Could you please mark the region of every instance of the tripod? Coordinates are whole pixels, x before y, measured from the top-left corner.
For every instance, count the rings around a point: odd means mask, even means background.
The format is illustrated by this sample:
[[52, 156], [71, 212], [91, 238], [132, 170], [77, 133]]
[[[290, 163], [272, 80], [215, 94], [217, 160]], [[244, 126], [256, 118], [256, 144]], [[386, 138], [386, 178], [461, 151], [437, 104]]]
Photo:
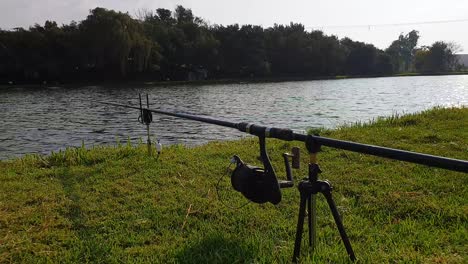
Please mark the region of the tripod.
[[[331, 192], [332, 188], [331, 184], [327, 181], [318, 180], [318, 175], [321, 171], [319, 167], [315, 162], [309, 163], [309, 176], [299, 183], [298, 187], [301, 199], [298, 220], [293, 258], [293, 263], [297, 262], [300, 252], [303, 230], [304, 221], [307, 205], [308, 220], [309, 242], [312, 249], [315, 247], [316, 219], [316, 212], [315, 195], [318, 193], [322, 193], [325, 197], [334, 218], [337, 227], [348, 254], [351, 260], [355, 261], [355, 256], [334, 201]], [[315, 161], [315, 157], [316, 153], [311, 153], [311, 160]]]

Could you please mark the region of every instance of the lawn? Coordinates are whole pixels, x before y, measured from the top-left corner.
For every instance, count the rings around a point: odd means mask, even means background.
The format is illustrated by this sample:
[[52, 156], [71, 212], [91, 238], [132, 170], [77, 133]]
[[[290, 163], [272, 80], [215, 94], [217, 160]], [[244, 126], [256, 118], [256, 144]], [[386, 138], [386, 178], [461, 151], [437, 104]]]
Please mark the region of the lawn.
[[[279, 205], [247, 203], [240, 194], [230, 189], [227, 169], [230, 157], [235, 154], [240, 155], [244, 161], [258, 165], [258, 143], [253, 137], [238, 141], [213, 142], [202, 146], [190, 148], [178, 145], [165, 148], [159, 158], [147, 156], [145, 145], [117, 144], [113, 146], [85, 146], [43, 156], [28, 155], [21, 158], [0, 162], [0, 262], [27, 263], [231, 263], [290, 263], [293, 250], [299, 199], [297, 188], [283, 190], [283, 200]], [[332, 182], [334, 197], [359, 263], [466, 263], [468, 256], [468, 174], [381, 158], [324, 147], [318, 157], [323, 173], [319, 176]], [[440, 108], [403, 116], [395, 116], [332, 130], [321, 130], [322, 136], [390, 147], [467, 160], [468, 156], [468, 108]], [[313, 254], [308, 251], [305, 238], [300, 263], [350, 263], [324, 198], [318, 196], [317, 250]], [[267, 147], [275, 168], [281, 178], [285, 176], [281, 154], [296, 146], [302, 147], [302, 168], [294, 171], [296, 181], [307, 174], [305, 146], [299, 142], [268, 140]]]

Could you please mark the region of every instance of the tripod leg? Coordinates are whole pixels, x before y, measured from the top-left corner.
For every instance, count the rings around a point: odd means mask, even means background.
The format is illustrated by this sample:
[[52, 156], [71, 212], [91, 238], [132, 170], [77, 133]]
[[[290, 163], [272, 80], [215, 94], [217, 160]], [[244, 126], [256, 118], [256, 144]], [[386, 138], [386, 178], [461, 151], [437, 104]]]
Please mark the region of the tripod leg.
[[312, 198], [313, 197], [309, 196], [306, 201], [307, 205], [307, 215], [308, 213], [307, 220], [308, 218], [308, 223], [309, 247], [312, 247], [312, 211]]
[[309, 245], [312, 250], [314, 250], [316, 245], [316, 227], [317, 221], [316, 223], [317, 217], [316, 198], [316, 194], [312, 194], [308, 199], [308, 219], [309, 239]]
[[351, 260], [354, 261], [356, 260], [351, 244], [345, 230], [339, 214], [333, 199], [330, 191], [326, 191], [322, 192], [326, 199], [331, 211], [338, 229], [342, 240], [344, 244], [348, 254]]
[[299, 256], [302, 239], [303, 228], [306, 208], [306, 203], [307, 199], [306, 195], [301, 193], [300, 207], [299, 211], [297, 227], [296, 231], [296, 235], [295, 244], [292, 262], [295, 263], [297, 262]]

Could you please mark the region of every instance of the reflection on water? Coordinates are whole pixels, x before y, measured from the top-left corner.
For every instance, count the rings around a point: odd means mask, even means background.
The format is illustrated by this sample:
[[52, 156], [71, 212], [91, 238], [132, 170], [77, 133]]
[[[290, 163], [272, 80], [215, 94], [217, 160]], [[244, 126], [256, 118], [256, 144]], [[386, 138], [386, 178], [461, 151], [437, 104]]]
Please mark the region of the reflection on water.
[[[379, 116], [386, 116], [395, 113], [408, 113], [422, 110], [435, 106], [468, 105], [468, 76], [453, 76], [405, 77], [335, 80], [254, 84], [228, 84], [195, 86], [143, 87], [130, 86], [112, 87], [89, 86], [85, 87], [19, 88], [5, 88], [0, 90], [0, 159], [21, 155], [27, 153], [48, 153], [70, 146], [80, 146], [83, 141], [87, 145], [113, 143], [118, 139], [124, 140], [128, 138], [135, 140], [145, 136], [145, 127], [137, 122], [138, 111], [97, 104], [90, 101], [95, 100], [137, 105], [138, 92], [150, 94], [151, 108], [172, 111], [193, 113], [210, 116], [235, 122], [247, 121], [267, 125], [303, 130], [312, 127], [326, 127], [330, 128], [346, 123], [369, 120]], [[152, 130], [161, 140], [163, 144], [181, 143], [191, 145], [204, 143], [210, 140], [217, 140], [237, 138], [244, 135], [235, 130], [166, 116], [154, 115]]]

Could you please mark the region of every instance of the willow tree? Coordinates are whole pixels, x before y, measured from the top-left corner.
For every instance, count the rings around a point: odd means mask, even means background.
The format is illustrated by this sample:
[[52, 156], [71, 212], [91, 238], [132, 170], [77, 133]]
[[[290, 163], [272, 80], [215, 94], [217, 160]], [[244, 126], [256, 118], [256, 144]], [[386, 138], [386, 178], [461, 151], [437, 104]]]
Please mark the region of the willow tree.
[[118, 72], [120, 76], [125, 77], [129, 70], [129, 65], [134, 65], [135, 70], [141, 72], [147, 68], [149, 59], [153, 45], [151, 41], [144, 35], [143, 29], [140, 23], [129, 16], [128, 14], [102, 8], [96, 8], [91, 11], [86, 20], [83, 21], [80, 26], [85, 41], [83, 45], [87, 48], [88, 66], [100, 71], [112, 73]]

